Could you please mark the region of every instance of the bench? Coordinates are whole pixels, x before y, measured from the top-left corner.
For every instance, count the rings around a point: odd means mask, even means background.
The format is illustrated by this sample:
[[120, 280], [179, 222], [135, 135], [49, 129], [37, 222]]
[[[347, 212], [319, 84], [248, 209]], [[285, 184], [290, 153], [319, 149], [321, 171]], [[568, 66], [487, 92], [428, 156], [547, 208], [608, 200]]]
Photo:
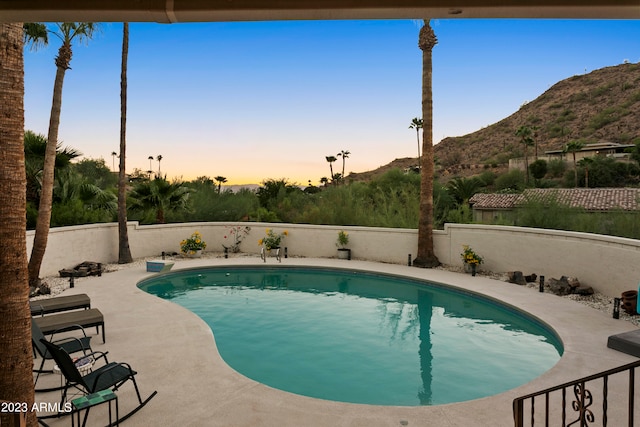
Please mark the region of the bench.
[[91, 308], [86, 310], [68, 312], [39, 317], [35, 317], [32, 319], [41, 330], [44, 335], [48, 334], [67, 331], [74, 329], [78, 326], [86, 328], [95, 326], [98, 333], [101, 326], [102, 330], [103, 343], [106, 342], [104, 321], [103, 314], [97, 309]]
[[85, 294], [78, 294], [76, 295], [71, 295], [48, 298], [30, 302], [31, 315], [33, 316], [60, 312], [81, 309], [87, 309], [91, 308], [91, 302], [89, 296]]

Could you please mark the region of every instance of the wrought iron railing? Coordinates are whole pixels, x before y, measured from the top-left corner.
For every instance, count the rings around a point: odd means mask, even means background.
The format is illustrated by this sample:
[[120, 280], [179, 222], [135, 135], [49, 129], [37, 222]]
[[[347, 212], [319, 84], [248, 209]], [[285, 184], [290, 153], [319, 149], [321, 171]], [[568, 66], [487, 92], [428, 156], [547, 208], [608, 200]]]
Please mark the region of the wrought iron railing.
[[[513, 400], [514, 427], [536, 426], [589, 427], [598, 425], [620, 427], [625, 426], [634, 427], [636, 367], [640, 367], [640, 360], [635, 362], [517, 398]], [[574, 396], [568, 397], [569, 392]]]

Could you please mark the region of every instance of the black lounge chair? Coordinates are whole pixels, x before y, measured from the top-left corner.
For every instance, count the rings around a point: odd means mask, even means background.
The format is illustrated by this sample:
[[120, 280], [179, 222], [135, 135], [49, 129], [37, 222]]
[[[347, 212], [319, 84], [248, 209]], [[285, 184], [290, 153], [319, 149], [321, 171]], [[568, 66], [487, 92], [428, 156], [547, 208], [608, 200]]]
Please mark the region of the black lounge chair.
[[81, 309], [87, 309], [91, 308], [91, 302], [89, 296], [85, 294], [79, 294], [75, 295], [69, 295], [38, 300], [30, 302], [31, 316], [41, 315], [60, 312]]
[[95, 326], [98, 334], [99, 332], [99, 327], [102, 326], [102, 332], [103, 344], [106, 340], [105, 335], [104, 317], [98, 309], [92, 308], [86, 310], [74, 311], [38, 317], [31, 318], [39, 327], [44, 335], [48, 335], [54, 332], [61, 332], [75, 329], [79, 325], [86, 328]]
[[[81, 331], [83, 336], [79, 337], [66, 337], [59, 340], [53, 340], [55, 334], [52, 334], [50, 341], [61, 347], [70, 355], [77, 353], [82, 352], [84, 356], [94, 355], [90, 345], [91, 336], [87, 336], [83, 328], [79, 326], [76, 328]], [[34, 352], [40, 356], [41, 360], [39, 368], [32, 371], [37, 373], [34, 383], [35, 387], [41, 373], [52, 373], [53, 370], [44, 369], [44, 365], [47, 360], [54, 360], [41, 340], [45, 340], [45, 336], [35, 322], [31, 321], [32, 341], [32, 345]], [[53, 387], [55, 388], [35, 389], [36, 392], [44, 392], [61, 389], [61, 387]], [[106, 359], [106, 353], [99, 353], [105, 356], [105, 362], [109, 362]]]
[[[63, 387], [60, 407], [63, 407], [67, 395], [67, 391], [72, 387], [86, 394], [91, 394], [102, 390], [111, 389], [114, 391], [118, 390], [123, 384], [130, 380], [132, 381], [134, 386], [139, 403], [134, 409], [114, 422], [114, 424], [126, 420], [147, 404], [157, 393], [157, 390], [144, 400], [142, 400], [135, 377], [137, 372], [133, 370], [129, 364], [125, 363], [110, 362], [94, 370], [83, 376], [67, 352], [61, 347], [42, 338], [41, 341], [47, 349], [59, 367], [65, 383]], [[85, 424], [89, 412], [88, 408], [85, 414]]]

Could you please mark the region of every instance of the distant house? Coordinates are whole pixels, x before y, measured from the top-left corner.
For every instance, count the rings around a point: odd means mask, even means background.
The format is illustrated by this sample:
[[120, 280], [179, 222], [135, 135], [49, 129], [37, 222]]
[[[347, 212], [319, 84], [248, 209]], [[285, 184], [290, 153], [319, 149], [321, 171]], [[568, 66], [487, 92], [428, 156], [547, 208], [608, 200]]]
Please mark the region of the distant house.
[[640, 188], [575, 188], [571, 189], [527, 189], [521, 194], [491, 194], [477, 193], [469, 199], [473, 214], [473, 221], [478, 222], [489, 223], [500, 217], [507, 218], [512, 217], [515, 210], [529, 202], [534, 201], [540, 202], [551, 201], [574, 208], [581, 208], [589, 212], [603, 212], [615, 210], [630, 211], [640, 211]]
[[[630, 160], [630, 153], [624, 152], [628, 148], [632, 148], [636, 145], [630, 144], [621, 144], [609, 142], [600, 142], [596, 143], [587, 144], [579, 151], [575, 151], [576, 158], [576, 162], [584, 158], [600, 156], [601, 157], [611, 157], [620, 160]], [[550, 151], [545, 151], [545, 155], [550, 159], [557, 158], [573, 161], [573, 153], [567, 153], [562, 150], [552, 150]]]
[[[631, 154], [626, 152], [626, 149], [636, 147], [632, 144], [621, 144], [609, 142], [599, 142], [585, 145], [580, 151], [575, 152], [576, 163], [584, 158], [597, 157], [595, 156], [615, 158], [618, 161], [631, 162]], [[547, 161], [559, 159], [567, 162], [569, 167], [573, 169], [573, 153], [562, 150], [551, 150], [546, 152], [537, 158]], [[514, 158], [509, 160], [509, 170], [518, 169], [524, 171], [525, 169], [524, 158]], [[534, 156], [530, 156], [528, 160], [530, 164], [535, 160]]]

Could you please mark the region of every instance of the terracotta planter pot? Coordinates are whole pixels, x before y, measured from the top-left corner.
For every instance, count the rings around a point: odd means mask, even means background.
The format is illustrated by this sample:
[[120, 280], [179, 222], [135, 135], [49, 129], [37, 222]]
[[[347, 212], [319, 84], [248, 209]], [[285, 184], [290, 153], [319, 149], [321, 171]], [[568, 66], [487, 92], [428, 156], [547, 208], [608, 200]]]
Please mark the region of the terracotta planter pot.
[[637, 311], [637, 302], [638, 292], [634, 290], [630, 290], [622, 293], [621, 296], [621, 308], [630, 315], [634, 315], [638, 314]]

